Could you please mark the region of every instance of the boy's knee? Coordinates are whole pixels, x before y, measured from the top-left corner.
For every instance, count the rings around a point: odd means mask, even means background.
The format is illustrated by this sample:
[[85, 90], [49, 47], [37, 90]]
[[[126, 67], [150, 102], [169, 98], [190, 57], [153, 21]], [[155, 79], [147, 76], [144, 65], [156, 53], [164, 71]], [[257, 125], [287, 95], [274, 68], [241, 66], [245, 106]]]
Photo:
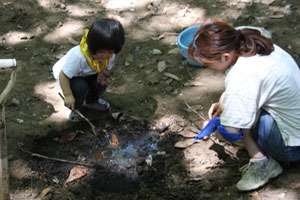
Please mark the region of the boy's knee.
[[70, 81], [71, 87], [72, 92], [76, 94], [85, 94], [88, 90], [89, 88], [87, 82], [82, 79], [74, 79], [76, 80], [72, 80]]

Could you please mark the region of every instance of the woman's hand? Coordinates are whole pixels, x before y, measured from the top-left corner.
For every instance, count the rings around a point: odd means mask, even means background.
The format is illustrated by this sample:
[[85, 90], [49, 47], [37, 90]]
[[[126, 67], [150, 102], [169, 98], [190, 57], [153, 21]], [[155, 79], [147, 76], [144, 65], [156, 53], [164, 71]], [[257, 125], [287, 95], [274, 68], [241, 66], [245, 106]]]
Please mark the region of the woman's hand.
[[109, 73], [107, 68], [103, 69], [98, 73], [98, 75], [97, 80], [99, 84], [101, 84], [103, 86], [107, 85], [107, 78], [109, 77]]
[[67, 95], [69, 96], [65, 96], [64, 103], [65, 106], [72, 110], [74, 110], [75, 106], [75, 99], [73, 95]]
[[213, 103], [210, 108], [208, 112], [209, 119], [212, 119], [214, 117], [220, 117], [220, 116], [223, 111], [223, 110], [220, 105], [219, 103]]
[[[206, 128], [205, 127], [209, 122], [209, 120], [207, 120], [203, 122], [203, 126], [202, 129]], [[208, 140], [210, 137], [210, 135], [203, 137], [203, 140]]]

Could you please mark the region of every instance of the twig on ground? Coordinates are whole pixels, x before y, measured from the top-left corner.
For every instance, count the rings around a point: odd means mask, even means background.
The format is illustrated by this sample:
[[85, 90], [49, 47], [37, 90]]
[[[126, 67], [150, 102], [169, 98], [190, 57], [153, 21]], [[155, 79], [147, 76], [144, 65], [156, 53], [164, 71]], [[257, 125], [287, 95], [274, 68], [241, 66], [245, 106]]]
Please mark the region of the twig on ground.
[[186, 106], [196, 114], [203, 120], [206, 120], [204, 116], [195, 111], [188, 103], [184, 102]]
[[[86, 121], [88, 122], [92, 129], [93, 134], [96, 136], [97, 136], [97, 134], [95, 128], [95, 127], [88, 118], [85, 117], [79, 110], [75, 109], [73, 110], [78, 113], [80, 116], [81, 117]], [[60, 97], [64, 100], [64, 97], [63, 96], [60, 92], [58, 93]]]
[[17, 140], [17, 143], [19, 150], [25, 153], [29, 154], [34, 157], [44, 158], [45, 159], [57, 161], [67, 163], [78, 165], [83, 165], [89, 167], [93, 167], [96, 165], [92, 164], [81, 162], [72, 161], [58, 158], [50, 157], [43, 155], [35, 153], [22, 149], [20, 144]]
[[230, 179], [241, 176], [241, 174], [234, 174], [225, 176], [220, 176], [204, 177], [200, 177], [188, 178], [188, 181], [203, 181], [201, 180], [213, 181], [223, 179]]
[[191, 80], [193, 80], [193, 77], [188, 67], [187, 71], [189, 76], [190, 76]]

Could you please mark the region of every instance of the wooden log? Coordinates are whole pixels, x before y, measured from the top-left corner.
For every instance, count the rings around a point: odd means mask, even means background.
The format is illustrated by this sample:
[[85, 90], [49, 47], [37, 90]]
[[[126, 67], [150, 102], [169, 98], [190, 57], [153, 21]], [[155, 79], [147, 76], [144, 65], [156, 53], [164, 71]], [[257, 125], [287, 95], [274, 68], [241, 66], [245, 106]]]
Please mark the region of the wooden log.
[[0, 96], [0, 105], [3, 106], [4, 106], [5, 103], [8, 97], [8, 96], [14, 85], [16, 80], [16, 76], [17, 70], [16, 68], [12, 68], [14, 69], [12, 70], [10, 79], [7, 85], [3, 91], [2, 92]]
[[15, 59], [0, 59], [0, 68], [12, 68], [11, 76], [9, 81], [7, 85], [0, 95], [0, 149], [0, 199], [3, 200], [10, 200], [9, 181], [8, 163], [7, 156], [7, 138], [6, 134], [5, 113], [5, 105], [4, 105], [8, 97], [8, 96], [14, 85], [16, 80], [16, 74], [17, 72], [16, 63]]
[[1, 111], [2, 113], [0, 119], [0, 199], [3, 200], [8, 200], [10, 199], [9, 182], [8, 161], [7, 158], [7, 145], [5, 119], [5, 107], [3, 106], [1, 106]]

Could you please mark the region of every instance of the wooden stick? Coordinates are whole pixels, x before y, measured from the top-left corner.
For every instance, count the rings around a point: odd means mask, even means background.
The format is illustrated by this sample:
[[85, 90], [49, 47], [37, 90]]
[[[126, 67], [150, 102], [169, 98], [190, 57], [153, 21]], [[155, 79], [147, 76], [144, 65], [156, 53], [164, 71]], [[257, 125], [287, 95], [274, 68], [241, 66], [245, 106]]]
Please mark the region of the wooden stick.
[[8, 97], [8, 95], [12, 89], [16, 81], [16, 77], [17, 69], [15, 66], [12, 70], [10, 79], [7, 85], [3, 91], [2, 92], [0, 96], [0, 105], [2, 105], [3, 106]]
[[205, 117], [201, 115], [192, 108], [188, 103], [184, 102], [186, 106], [190, 109], [202, 119], [203, 120], [207, 120], [204, 118]]
[[14, 85], [16, 81], [16, 72], [17, 74], [16, 60], [14, 59], [1, 59], [0, 62], [0, 68], [12, 68], [10, 79], [4, 90], [2, 92], [0, 96], [0, 199], [4, 200], [8, 200], [10, 199], [9, 178], [8, 166], [7, 151], [7, 137], [6, 132], [5, 111], [5, 105], [4, 105], [7, 99], [9, 94], [14, 86]]
[[0, 108], [2, 113], [0, 115], [0, 199], [7, 200], [11, 199], [10, 198], [9, 179], [8, 165], [7, 154], [7, 138], [6, 133], [5, 114], [5, 107], [1, 105]]
[[58, 158], [50, 157], [43, 155], [35, 153], [22, 149], [20, 143], [17, 141], [18, 146], [19, 150], [25, 153], [29, 154], [34, 157], [44, 158], [45, 159], [52, 160], [60, 162], [69, 163], [69, 164], [82, 165], [90, 167], [94, 167], [96, 165], [92, 164], [81, 162], [72, 161]]
[[[91, 127], [92, 129], [93, 134], [96, 136], [97, 136], [96, 132], [95, 127], [88, 118], [85, 117], [79, 110], [75, 109], [73, 110], [78, 113], [80, 116], [81, 117], [87, 121]], [[60, 97], [64, 100], [64, 97], [63, 96], [60, 92], [58, 93]]]

